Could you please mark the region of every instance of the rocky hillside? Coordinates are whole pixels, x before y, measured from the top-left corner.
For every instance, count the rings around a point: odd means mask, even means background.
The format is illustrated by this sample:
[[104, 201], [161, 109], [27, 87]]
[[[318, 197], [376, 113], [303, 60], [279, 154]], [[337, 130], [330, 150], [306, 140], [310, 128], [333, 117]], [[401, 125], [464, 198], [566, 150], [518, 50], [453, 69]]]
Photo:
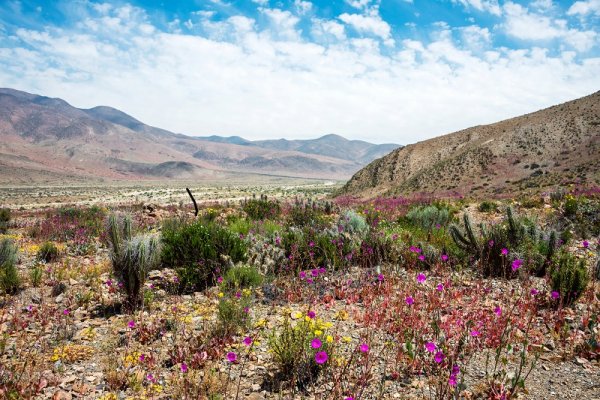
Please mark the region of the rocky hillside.
[[512, 194], [527, 190], [537, 191], [549, 186], [576, 183], [600, 184], [600, 91], [588, 96], [539, 111], [489, 125], [477, 126], [400, 148], [380, 159], [374, 161], [355, 174], [340, 193], [369, 197], [377, 195], [408, 194], [418, 192], [445, 195], [456, 193], [476, 196]]

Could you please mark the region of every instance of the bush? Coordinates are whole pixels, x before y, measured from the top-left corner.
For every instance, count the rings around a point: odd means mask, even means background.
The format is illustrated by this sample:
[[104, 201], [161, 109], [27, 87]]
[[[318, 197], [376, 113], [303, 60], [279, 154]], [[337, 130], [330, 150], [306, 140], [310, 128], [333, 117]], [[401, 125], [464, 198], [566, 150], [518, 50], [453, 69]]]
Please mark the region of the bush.
[[237, 266], [229, 269], [225, 274], [222, 285], [225, 290], [230, 291], [246, 288], [251, 288], [260, 286], [263, 280], [262, 276], [255, 268], [248, 266]]
[[1, 208], [0, 211], [0, 234], [5, 234], [8, 230], [9, 223], [11, 218], [11, 209]]
[[429, 205], [427, 206], [418, 206], [411, 209], [406, 215], [406, 219], [413, 225], [430, 231], [437, 226], [446, 226], [451, 220], [450, 210], [446, 206], [440, 205]]
[[573, 216], [577, 213], [578, 205], [578, 200], [573, 195], [569, 194], [565, 196], [564, 210], [563, 214], [567, 217], [569, 217]]
[[478, 209], [481, 212], [487, 213], [496, 212], [498, 211], [498, 206], [495, 202], [491, 201], [484, 201], [479, 204]]
[[52, 262], [57, 260], [59, 256], [59, 251], [57, 247], [54, 243], [50, 242], [44, 242], [40, 247], [37, 253], [37, 258], [39, 261], [43, 261], [47, 263]]
[[67, 207], [61, 208], [52, 214], [48, 214], [46, 219], [32, 227], [29, 231], [30, 237], [39, 238], [44, 240], [63, 241], [74, 240], [80, 245], [86, 244], [102, 233], [104, 228], [103, 223], [105, 216], [105, 212], [97, 206], [87, 208], [81, 208]]
[[189, 222], [184, 220], [168, 220], [163, 224], [162, 235], [163, 249], [162, 247], [161, 261], [163, 266], [176, 269], [180, 278], [180, 284], [185, 289], [202, 289], [213, 284], [218, 274], [217, 270], [228, 268], [231, 263], [242, 262], [246, 260], [246, 244], [239, 236], [214, 223], [204, 224], [200, 221]]
[[13, 240], [5, 238], [0, 241], [0, 288], [4, 293], [13, 294], [17, 291], [20, 286], [21, 282], [16, 266], [18, 249]]
[[572, 254], [565, 251], [558, 254], [554, 261], [551, 276], [551, 285], [553, 291], [557, 291], [560, 295], [560, 303], [564, 306], [568, 306], [572, 304], [582, 295], [586, 288], [589, 281], [589, 274], [583, 260], [579, 260]]
[[29, 272], [30, 280], [32, 286], [35, 287], [39, 287], [42, 281], [43, 275], [43, 269], [38, 265], [34, 266]]
[[111, 258], [114, 275], [123, 283], [123, 288], [127, 296], [125, 307], [129, 310], [134, 310], [142, 306], [144, 302], [142, 290], [149, 270], [157, 266], [160, 259], [160, 243], [156, 235], [139, 235], [132, 237], [132, 225], [130, 217], [126, 216], [120, 220], [114, 213], [109, 217], [108, 224], [108, 237], [111, 244]]
[[249, 328], [251, 321], [249, 310], [251, 303], [249, 295], [244, 295], [239, 298], [234, 297], [220, 300], [217, 309], [218, 326], [217, 329], [220, 334], [227, 335], [234, 335]]
[[266, 196], [261, 196], [261, 199], [251, 199], [246, 201], [243, 205], [243, 209], [251, 219], [256, 220], [273, 219], [279, 216], [281, 212], [281, 208], [279, 202], [275, 201], [268, 200]]
[[338, 222], [338, 226], [342, 232], [348, 233], [352, 235], [356, 235], [361, 238], [364, 238], [368, 233], [370, 228], [365, 219], [365, 218], [358, 214], [352, 210], [348, 210], [339, 218]]

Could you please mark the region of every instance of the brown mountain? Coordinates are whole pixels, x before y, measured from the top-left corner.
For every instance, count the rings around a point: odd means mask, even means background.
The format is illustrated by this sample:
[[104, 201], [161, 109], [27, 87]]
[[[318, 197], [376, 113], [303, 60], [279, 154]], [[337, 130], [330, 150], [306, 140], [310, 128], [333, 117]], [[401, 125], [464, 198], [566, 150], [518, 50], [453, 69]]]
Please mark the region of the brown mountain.
[[[63, 100], [36, 95], [12, 89], [0, 89], [0, 179], [0, 183], [31, 183], [55, 181], [62, 179], [72, 180], [103, 179], [216, 179], [238, 174], [254, 174], [308, 178], [346, 179], [376, 156], [381, 156], [390, 145], [376, 145], [365, 142], [349, 141], [340, 137], [300, 141], [306, 148], [300, 146], [284, 149], [268, 144], [272, 141], [253, 142], [240, 138], [236, 140], [191, 137], [150, 126], [114, 108], [103, 106], [86, 109], [75, 108]], [[335, 143], [331, 143], [327, 151], [321, 152], [314, 150], [322, 142], [333, 142], [339, 144], [336, 156]], [[348, 143], [355, 148], [356, 159], [348, 159], [342, 150], [349, 147]], [[318, 144], [311, 147], [312, 141]]]
[[406, 146], [372, 162], [355, 174], [343, 188], [340, 193], [369, 197], [380, 195], [408, 194], [422, 192], [439, 195], [445, 195], [457, 193], [475, 196], [513, 194], [526, 190], [538, 191], [550, 186], [577, 183], [600, 185], [600, 91], [588, 96], [536, 112], [488, 125], [474, 127]]

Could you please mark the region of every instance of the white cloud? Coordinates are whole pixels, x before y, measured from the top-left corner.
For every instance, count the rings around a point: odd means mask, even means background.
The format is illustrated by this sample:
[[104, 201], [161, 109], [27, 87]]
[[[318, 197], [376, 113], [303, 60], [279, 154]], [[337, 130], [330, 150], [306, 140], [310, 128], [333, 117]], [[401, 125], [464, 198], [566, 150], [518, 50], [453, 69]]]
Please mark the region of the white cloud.
[[333, 20], [326, 20], [314, 18], [312, 20], [312, 27], [311, 31], [312, 35], [320, 39], [325, 39], [327, 42], [328, 36], [337, 41], [342, 41], [346, 39], [345, 29], [344, 25]]
[[499, 5], [497, 0], [452, 0], [453, 3], [457, 3], [461, 4], [468, 9], [468, 8], [472, 7], [481, 12], [488, 12], [492, 14], [497, 16], [501, 15], [501, 9]]
[[568, 9], [567, 14], [570, 15], [574, 15], [587, 16], [588, 14], [592, 14], [600, 17], [600, 0], [581, 0], [573, 3], [573, 5]]
[[490, 32], [488, 28], [483, 28], [476, 25], [472, 25], [465, 27], [459, 28], [460, 33], [463, 41], [467, 48], [475, 50], [483, 48], [491, 43], [491, 36]]
[[530, 7], [541, 11], [546, 11], [552, 9], [554, 5], [552, 0], [534, 0], [536, 1], [532, 1], [529, 5]]
[[294, 5], [298, 13], [302, 15], [307, 13], [311, 10], [313, 5], [311, 2], [303, 0], [294, 0]]
[[[131, 13], [126, 21], [111, 10], [108, 15], [92, 14], [82, 20], [87, 23], [72, 29], [43, 28], [18, 30], [11, 41], [17, 47], [8, 47], [4, 35], [0, 37], [0, 85], [62, 98], [79, 107], [91, 107], [101, 104], [114, 106], [149, 124], [178, 132], [196, 135], [239, 135], [250, 138], [307, 137], [333, 132], [353, 138], [406, 144], [474, 125], [493, 122], [588, 94], [600, 85], [600, 58], [577, 55], [568, 49], [556, 55], [541, 48], [511, 50], [502, 47], [475, 53], [443, 34], [432, 42], [405, 39], [382, 54], [378, 45], [380, 36], [346, 39], [342, 23], [334, 21], [311, 19], [313, 30], [318, 27], [336, 40], [317, 45], [295, 35], [283, 41], [272, 29], [297, 29], [292, 15], [271, 11], [269, 28], [262, 28], [252, 19], [238, 14], [220, 22], [220, 38], [155, 30], [149, 35], [140, 27], [148, 22], [146, 15]], [[485, 27], [464, 27], [461, 34], [474, 34], [486, 41]], [[568, 26], [557, 24], [556, 29], [568, 32]], [[104, 25], [104, 17], [119, 19]], [[97, 31], [91, 31], [87, 25], [95, 25]]]
[[340, 20], [351, 26], [358, 31], [362, 33], [372, 34], [382, 39], [386, 45], [393, 46], [395, 42], [391, 37], [391, 28], [389, 24], [382, 19], [378, 12], [377, 8], [372, 8], [366, 15], [360, 14], [352, 14], [344, 13], [339, 16]]
[[364, 9], [368, 7], [372, 0], [345, 0], [347, 4], [348, 4], [353, 7], [359, 9]]
[[268, 17], [271, 22], [271, 32], [274, 37], [285, 40], [296, 40], [300, 38], [300, 33], [296, 28], [296, 26], [300, 20], [297, 16], [293, 15], [290, 11], [278, 9], [269, 9], [261, 8], [260, 11]]

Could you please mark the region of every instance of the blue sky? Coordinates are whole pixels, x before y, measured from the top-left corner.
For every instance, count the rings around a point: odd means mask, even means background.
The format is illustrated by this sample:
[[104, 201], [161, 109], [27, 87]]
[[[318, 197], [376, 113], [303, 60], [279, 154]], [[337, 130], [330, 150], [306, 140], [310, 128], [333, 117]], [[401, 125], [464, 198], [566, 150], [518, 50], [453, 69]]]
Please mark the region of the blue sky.
[[117, 1], [24, 1], [5, 0], [0, 3], [0, 85], [64, 99], [79, 108], [110, 104], [149, 124], [191, 135], [238, 135], [252, 139], [277, 138], [308, 138], [330, 133], [377, 142], [410, 143], [474, 125], [493, 122], [566, 101], [600, 90], [600, 0], [559, 1], [443, 0], [346, 0], [324, 1], [294, 0]]

